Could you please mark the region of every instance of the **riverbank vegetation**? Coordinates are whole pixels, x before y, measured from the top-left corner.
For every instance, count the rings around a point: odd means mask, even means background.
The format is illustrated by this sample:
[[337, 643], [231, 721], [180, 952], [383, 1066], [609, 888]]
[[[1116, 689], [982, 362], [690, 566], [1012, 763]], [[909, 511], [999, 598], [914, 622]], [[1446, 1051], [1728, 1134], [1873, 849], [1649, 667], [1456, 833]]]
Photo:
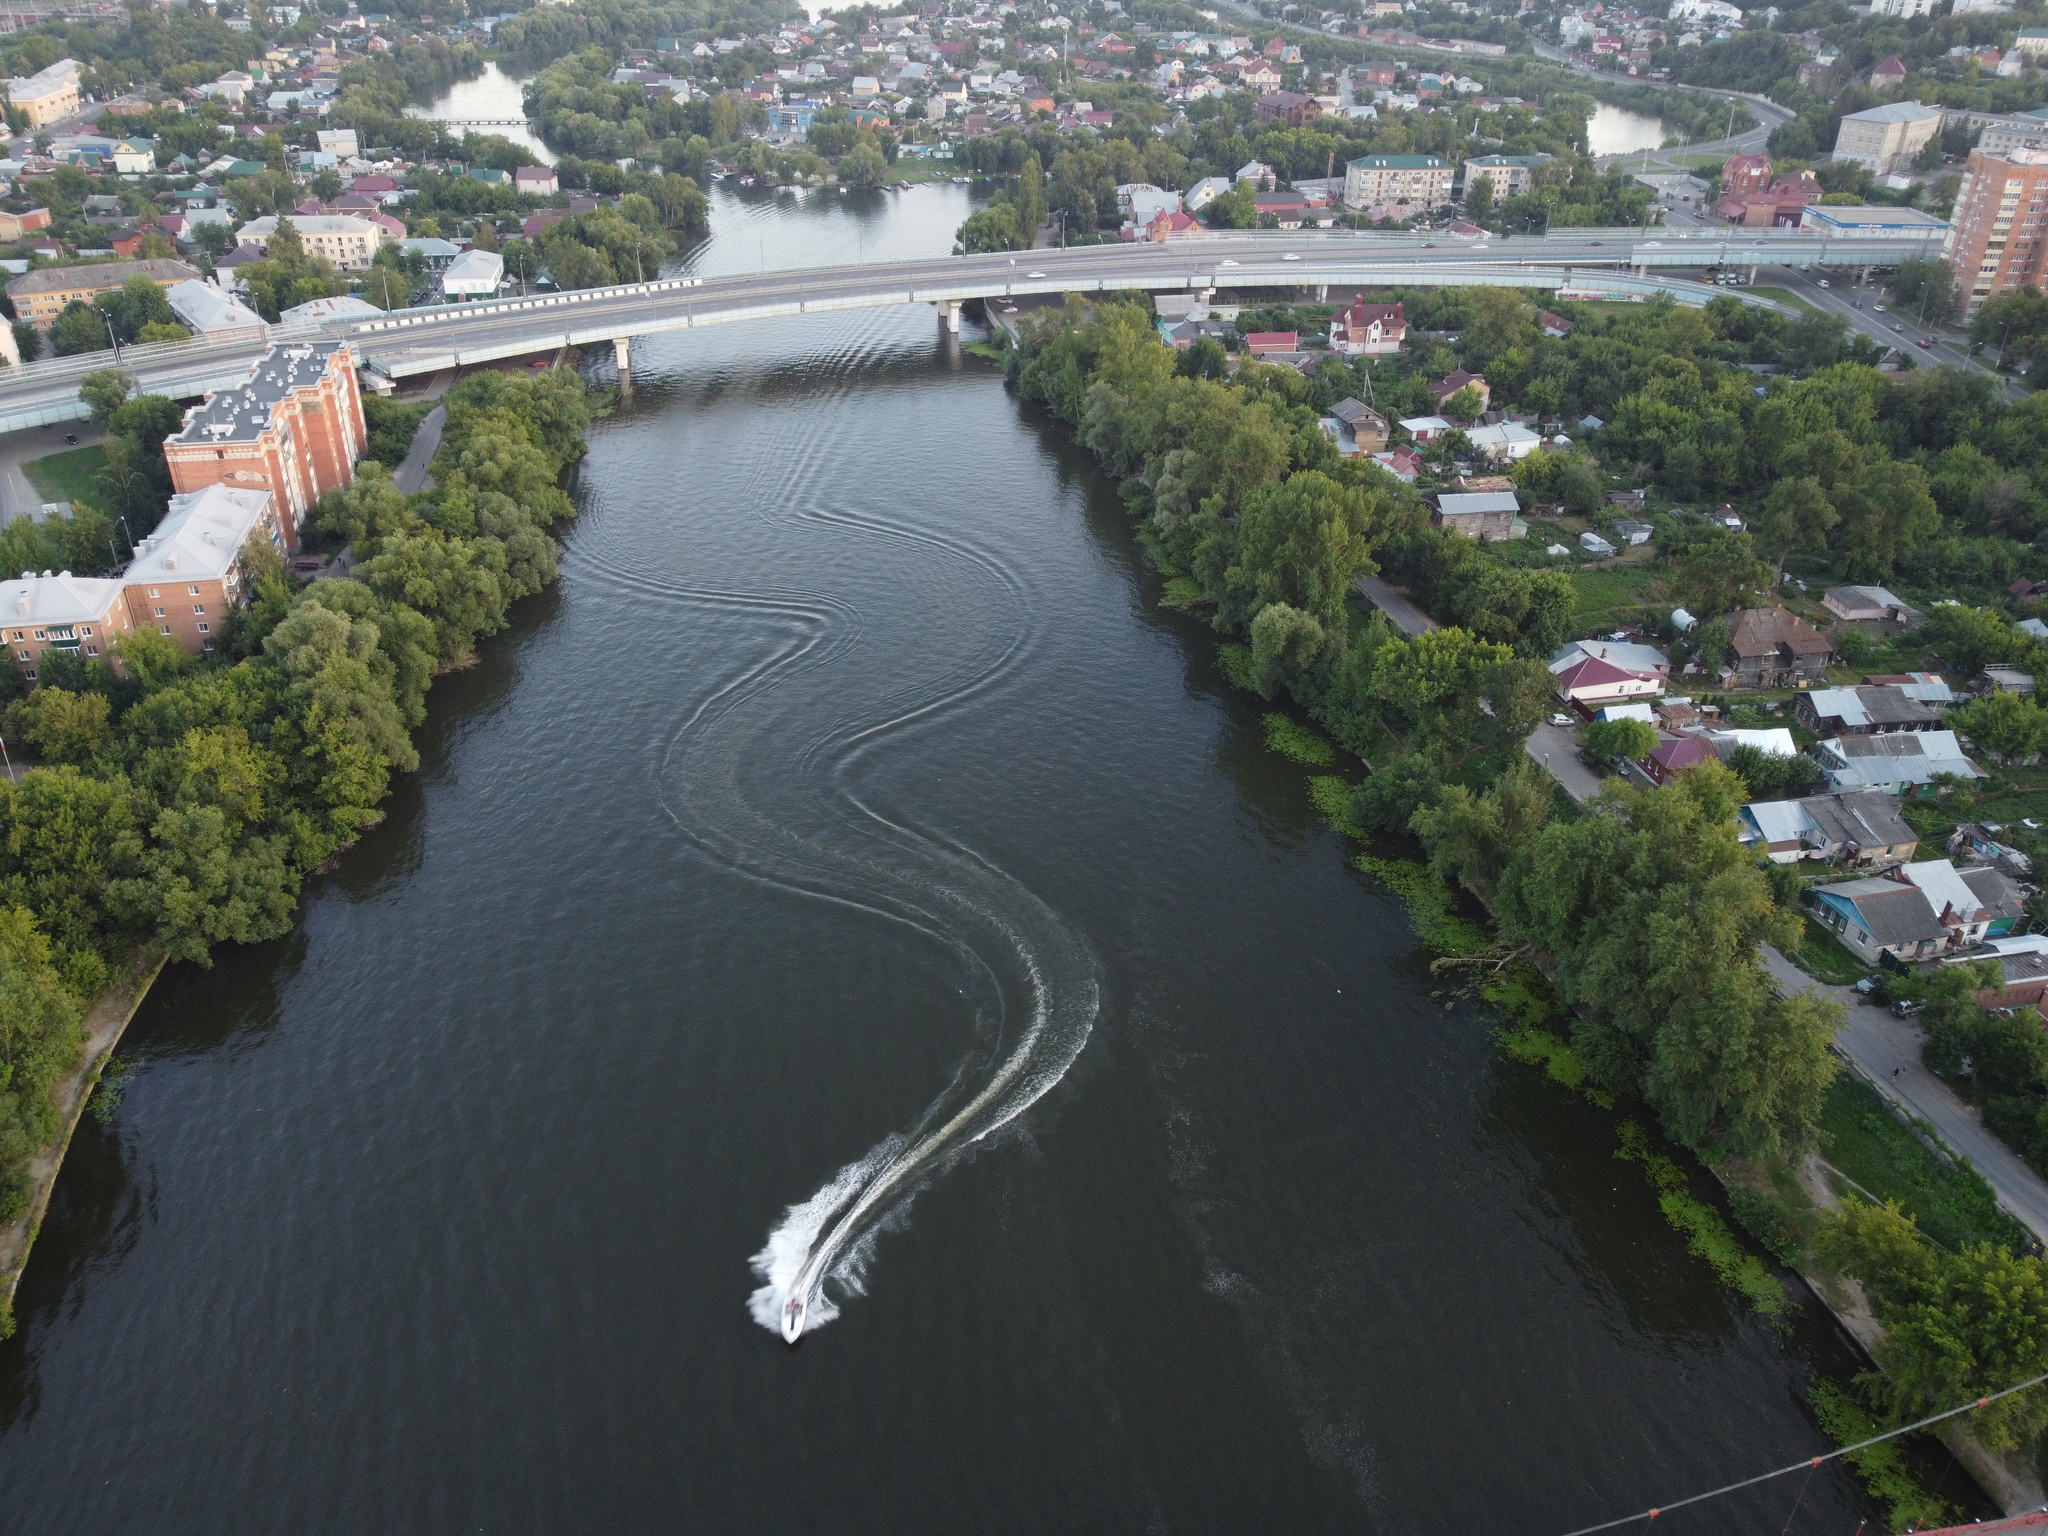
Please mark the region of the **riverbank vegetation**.
[[418, 766], [409, 733], [424, 720], [426, 696], [436, 672], [468, 663], [479, 640], [504, 627], [511, 603], [554, 580], [559, 552], [549, 528], [575, 515], [559, 477], [584, 452], [585, 390], [574, 372], [477, 374], [452, 389], [431, 492], [404, 497], [380, 464], [366, 460], [354, 485], [318, 504], [317, 529], [354, 545], [356, 578], [295, 587], [270, 544], [253, 540], [242, 558], [255, 600], [231, 619], [217, 658], [191, 658], [170, 639], [139, 632], [115, 643], [120, 667], [52, 651], [44, 660], [40, 687], [7, 709], [4, 735], [41, 764], [0, 788], [0, 1221], [19, 1209], [26, 1158], [48, 1139], [48, 1084], [76, 1055], [78, 1009], [143, 951], [207, 965], [214, 944], [268, 940], [290, 931], [302, 879], [375, 825], [392, 775]]
[[[1546, 657], [1575, 627], [1572, 577], [1432, 528], [1418, 494], [1359, 458], [1339, 459], [1317, 417], [1359, 381], [1334, 358], [1314, 378], [1247, 360], [1229, 380], [1201, 377], [1159, 341], [1143, 298], [1113, 296], [1029, 321], [1007, 364], [1017, 391], [1067, 424], [1110, 472], [1176, 607], [1204, 616], [1224, 640], [1218, 659], [1230, 680], [1315, 722], [1270, 730], [1273, 747], [1303, 761], [1302, 736], [1333, 744], [1371, 765], [1362, 781], [1319, 765], [1311, 793], [1335, 826], [1353, 837], [1414, 837], [1422, 862], [1373, 847], [1355, 861], [1402, 897], [1441, 973], [1507, 1015], [1507, 1050], [1599, 1103], [1639, 1105], [1670, 1140], [1721, 1171], [1735, 1216], [1774, 1257], [1860, 1282], [1883, 1332], [1884, 1376], [1865, 1379], [1833, 1419], [1897, 1423], [2048, 1370], [2048, 1276], [1982, 1206], [1986, 1193], [1937, 1175], [1867, 1129], [1843, 1155], [1861, 1169], [1817, 1205], [1798, 1172], [1828, 1147], [1838, 1067], [1828, 1048], [1842, 1010], [1810, 994], [1781, 998], [1757, 957], [1761, 943], [1797, 948], [1804, 930], [1794, 882], [1776, 879], [1739, 843], [1733, 811], [1751, 793], [1736, 767], [1708, 763], [1653, 791], [1614, 785], [1589, 807], [1570, 806], [1521, 747], [1552, 697]], [[1611, 412], [1618, 454], [1648, 478], [1689, 452], [1690, 497], [1711, 477], [1768, 499], [1791, 458], [1830, 465], [1819, 494], [1838, 515], [1782, 519], [1836, 559], [1886, 571], [1914, 568], [1932, 544], [1973, 538], [1943, 521], [1921, 461], [2032, 420], [1938, 376], [1867, 390], [1862, 365], [1830, 361], [1759, 396], [1732, 365], [1753, 343], [1746, 316], [1648, 306], [1582, 319], [1540, 372], [1519, 295], [1465, 296], [1466, 338], [1491, 364], [1524, 347], [1515, 392], [1547, 378], [1557, 406]], [[1754, 1308], [1781, 1310], [1784, 1287], [1674, 1159], [1626, 1123], [1618, 1155], [1642, 1165], [1671, 1224]], [[1450, 626], [1406, 638], [1350, 601], [1353, 579], [1384, 569]], [[1686, 545], [1703, 587], [1769, 583], [1747, 535]], [[2033, 1444], [2042, 1412], [2031, 1392], [1979, 1426], [1991, 1448]], [[1863, 1473], [1899, 1511], [1918, 1507], [1895, 1457], [1864, 1457]], [[1725, 432], [1706, 427], [1702, 395], [1725, 402]], [[2000, 474], [2026, 474], [2032, 466], [1984, 453]]]

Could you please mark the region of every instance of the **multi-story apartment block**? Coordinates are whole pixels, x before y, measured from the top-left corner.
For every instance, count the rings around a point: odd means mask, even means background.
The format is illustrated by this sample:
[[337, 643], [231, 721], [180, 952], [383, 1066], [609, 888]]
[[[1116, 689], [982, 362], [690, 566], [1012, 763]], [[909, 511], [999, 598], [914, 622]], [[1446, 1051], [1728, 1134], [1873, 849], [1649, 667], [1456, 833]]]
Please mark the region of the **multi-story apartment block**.
[[1880, 176], [1902, 173], [1912, 168], [1913, 161], [1941, 129], [1943, 118], [1941, 109], [1914, 102], [1894, 102], [1843, 116], [1834, 150], [1834, 160], [1861, 163]]
[[1551, 160], [1551, 155], [1538, 153], [1523, 155], [1488, 155], [1464, 161], [1464, 194], [1469, 198], [1478, 180], [1490, 181], [1493, 200], [1497, 203], [1508, 198], [1525, 195], [1534, 189], [1536, 169]]
[[[367, 218], [332, 214], [293, 216], [289, 219], [309, 256], [325, 257], [338, 271], [351, 272], [368, 270], [385, 236], [377, 223]], [[279, 216], [269, 215], [249, 221], [236, 232], [237, 246], [266, 249], [278, 230]]]
[[7, 83], [8, 102], [24, 114], [32, 130], [77, 114], [81, 105], [78, 84], [82, 66], [75, 60], [64, 58], [31, 76], [11, 78]]
[[2048, 149], [2013, 148], [1999, 155], [1973, 150], [1958, 190], [1943, 253], [1952, 268], [1968, 314], [1974, 314], [1988, 299], [2026, 287], [2042, 288], [2048, 250]]
[[297, 550], [303, 517], [323, 493], [348, 486], [368, 440], [351, 347], [343, 340], [275, 347], [256, 364], [246, 384], [212, 394], [187, 412], [182, 430], [165, 442], [165, 453], [175, 490], [189, 493], [217, 483], [240, 489], [265, 489], [276, 499], [274, 517], [287, 552]]
[[1342, 201], [1353, 208], [1364, 208], [1383, 203], [1404, 203], [1435, 207], [1450, 203], [1456, 170], [1446, 161], [1436, 155], [1372, 155], [1348, 161]]
[[19, 317], [46, 331], [67, 306], [75, 301], [90, 304], [98, 294], [118, 290], [132, 277], [145, 275], [163, 287], [200, 278], [201, 272], [185, 263], [171, 259], [159, 258], [78, 266], [39, 268], [9, 282], [5, 287]]
[[132, 629], [120, 579], [78, 578], [67, 571], [54, 574], [46, 571], [39, 577], [32, 571], [0, 584], [0, 633], [22, 674], [33, 683], [45, 654], [53, 649], [71, 652], [92, 659], [108, 654], [113, 640]]
[[240, 558], [249, 539], [260, 536], [281, 549], [286, 541], [275, 498], [266, 490], [216, 484], [173, 497], [164, 521], [137, 547], [136, 557], [121, 579], [129, 617], [137, 628], [149, 627], [174, 638], [192, 655], [212, 652], [225, 615], [248, 598]]

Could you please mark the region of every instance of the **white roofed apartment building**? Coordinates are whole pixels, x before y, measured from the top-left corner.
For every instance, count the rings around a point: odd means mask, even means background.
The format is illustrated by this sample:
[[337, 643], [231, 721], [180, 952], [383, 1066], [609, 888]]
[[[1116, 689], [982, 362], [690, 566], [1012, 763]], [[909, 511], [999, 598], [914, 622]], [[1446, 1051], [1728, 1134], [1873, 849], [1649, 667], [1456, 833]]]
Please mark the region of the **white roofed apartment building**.
[[1833, 155], [1835, 162], [1850, 161], [1864, 165], [1882, 177], [1911, 170], [1915, 157], [1939, 133], [1943, 118], [1942, 109], [1913, 102], [1893, 102], [1845, 115], [1841, 120]]
[[240, 564], [243, 547], [253, 536], [281, 549], [286, 541], [270, 491], [217, 483], [172, 498], [164, 521], [138, 545], [136, 558], [121, 579], [129, 613], [138, 626], [145, 625], [177, 640], [190, 655], [212, 652], [226, 614], [247, 599], [247, 585]]
[[76, 577], [68, 572], [22, 573], [19, 578], [0, 583], [0, 631], [23, 676], [34, 683], [45, 653], [54, 649], [112, 662], [111, 642], [133, 627], [120, 580]]
[[503, 257], [493, 252], [472, 249], [465, 252], [449, 265], [442, 275], [440, 286], [445, 299], [456, 304], [496, 298], [502, 285], [504, 266]]
[[32, 130], [77, 114], [81, 105], [78, 82], [83, 69], [78, 61], [65, 57], [31, 76], [11, 78], [7, 83], [8, 102], [25, 116]]

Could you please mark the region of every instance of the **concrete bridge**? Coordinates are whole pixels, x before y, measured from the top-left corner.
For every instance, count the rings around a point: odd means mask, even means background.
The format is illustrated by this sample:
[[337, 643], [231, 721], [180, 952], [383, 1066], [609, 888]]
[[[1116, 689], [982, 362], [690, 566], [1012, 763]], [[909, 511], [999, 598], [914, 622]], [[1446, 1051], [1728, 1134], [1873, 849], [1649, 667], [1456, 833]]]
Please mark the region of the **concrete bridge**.
[[[143, 390], [182, 398], [237, 384], [265, 345], [319, 337], [350, 339], [369, 372], [391, 380], [570, 346], [615, 345], [622, 370], [630, 370], [633, 337], [762, 318], [919, 303], [936, 305], [943, 325], [956, 331], [961, 303], [1048, 294], [1284, 287], [1323, 296], [1384, 287], [1504, 286], [1633, 297], [1665, 292], [1696, 305], [1722, 292], [1766, 308], [1779, 307], [1756, 295], [1651, 274], [1672, 269], [1757, 268], [1792, 263], [1855, 269], [1929, 254], [1927, 238], [1831, 239], [1789, 231], [1646, 231], [1639, 229], [1554, 231], [1547, 236], [1471, 241], [1442, 236], [1360, 234], [1349, 232], [1246, 232], [1158, 244], [1142, 243], [763, 272], [718, 278], [677, 277], [630, 285], [394, 312], [388, 316], [270, 329], [267, 338], [215, 343], [200, 340], [124, 348], [120, 363]], [[0, 432], [76, 419], [87, 414], [76, 393], [79, 377], [116, 359], [100, 352], [0, 370]]]

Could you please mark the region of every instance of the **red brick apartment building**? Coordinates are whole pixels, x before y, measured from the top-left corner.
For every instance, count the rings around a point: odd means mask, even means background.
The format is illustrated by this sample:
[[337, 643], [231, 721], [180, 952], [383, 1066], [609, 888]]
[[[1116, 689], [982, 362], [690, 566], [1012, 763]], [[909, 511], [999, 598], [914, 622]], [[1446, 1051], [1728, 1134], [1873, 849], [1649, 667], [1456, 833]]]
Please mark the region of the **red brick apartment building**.
[[225, 615], [248, 598], [239, 558], [252, 535], [282, 548], [286, 535], [275, 497], [268, 490], [217, 483], [172, 498], [166, 519], [137, 547], [135, 559], [120, 579], [129, 616], [137, 628], [151, 628], [176, 639], [189, 654], [211, 653]]
[[367, 447], [367, 434], [352, 351], [347, 341], [292, 344], [271, 349], [255, 366], [246, 384], [213, 394], [187, 412], [183, 429], [164, 443], [174, 489], [186, 494], [213, 484], [272, 492], [286, 552], [296, 552], [304, 516], [322, 494], [351, 484], [355, 464]]
[[2042, 288], [2048, 275], [2048, 151], [2017, 147], [1996, 155], [1973, 149], [1959, 187], [1944, 248], [1969, 314], [1973, 317], [1986, 301], [2024, 287]]

